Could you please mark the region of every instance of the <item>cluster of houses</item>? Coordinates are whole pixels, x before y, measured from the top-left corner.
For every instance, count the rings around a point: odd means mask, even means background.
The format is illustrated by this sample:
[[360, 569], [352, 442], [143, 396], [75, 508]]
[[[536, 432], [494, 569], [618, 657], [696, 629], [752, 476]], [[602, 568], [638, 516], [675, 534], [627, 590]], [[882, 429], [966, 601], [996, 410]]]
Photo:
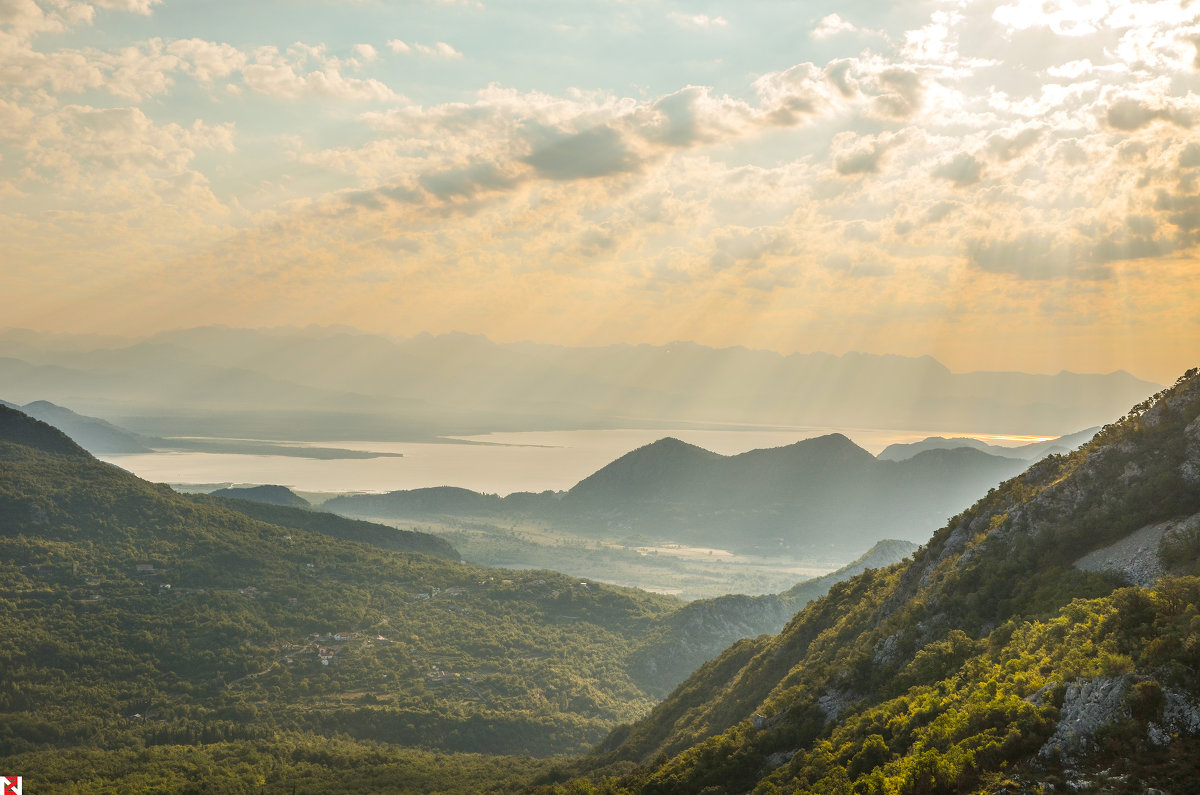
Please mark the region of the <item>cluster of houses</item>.
[[323, 645], [317, 641], [313, 641], [304, 647], [293, 647], [300, 650], [294, 654], [289, 655], [284, 658], [285, 665], [295, 665], [295, 657], [303, 655], [313, 655], [324, 666], [328, 666], [337, 654], [338, 649], [328, 646]]
[[328, 633], [314, 633], [308, 636], [308, 644], [302, 647], [298, 646], [285, 646], [283, 650], [298, 649], [297, 654], [285, 657], [285, 663], [291, 665], [295, 663], [295, 656], [304, 655], [315, 655], [316, 659], [324, 666], [329, 666], [340, 650], [339, 646], [329, 644], [339, 644], [349, 642], [359, 637], [365, 638], [365, 647], [391, 642], [383, 635], [376, 635], [372, 637], [346, 631]]

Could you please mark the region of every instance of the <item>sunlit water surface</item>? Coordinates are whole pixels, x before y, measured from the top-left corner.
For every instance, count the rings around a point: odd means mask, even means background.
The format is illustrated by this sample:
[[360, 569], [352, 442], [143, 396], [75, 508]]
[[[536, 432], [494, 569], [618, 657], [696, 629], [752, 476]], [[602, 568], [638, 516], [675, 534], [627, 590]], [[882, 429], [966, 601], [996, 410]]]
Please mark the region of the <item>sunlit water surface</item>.
[[447, 485], [503, 495], [518, 491], [565, 490], [625, 453], [669, 435], [720, 454], [731, 455], [758, 448], [776, 447], [834, 432], [841, 432], [875, 455], [889, 444], [918, 441], [930, 436], [969, 436], [994, 444], [1013, 445], [1043, 440], [1048, 437], [1007, 436], [954, 432], [829, 428], [714, 430], [669, 428], [514, 432], [447, 438], [445, 443], [419, 443], [356, 441], [314, 443], [310, 446], [387, 453], [401, 453], [402, 457], [339, 459], [313, 459], [290, 456], [172, 451], [100, 457], [145, 479], [176, 484], [279, 484], [303, 492], [377, 492]]

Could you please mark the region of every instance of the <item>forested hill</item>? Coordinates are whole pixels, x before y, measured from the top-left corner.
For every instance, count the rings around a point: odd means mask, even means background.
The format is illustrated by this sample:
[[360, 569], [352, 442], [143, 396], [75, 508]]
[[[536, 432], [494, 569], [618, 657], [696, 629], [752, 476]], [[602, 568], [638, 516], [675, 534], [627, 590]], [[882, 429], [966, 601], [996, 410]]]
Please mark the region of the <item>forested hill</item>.
[[[261, 777], [270, 791], [313, 788], [340, 766], [344, 781], [403, 766], [402, 746], [457, 752], [550, 754], [585, 749], [614, 725], [647, 712], [654, 702], [630, 672], [629, 658], [647, 627], [682, 606], [677, 599], [597, 584], [549, 572], [508, 572], [334, 537], [302, 523], [332, 521], [333, 536], [359, 523], [304, 511], [245, 503], [272, 521], [256, 520], [216, 497], [182, 495], [93, 459], [56, 430], [7, 408], [0, 420], [0, 768], [31, 773], [30, 790], [130, 791], [156, 786], [166, 792], [223, 780], [222, 791], [258, 790]], [[212, 764], [211, 778], [183, 779], [191, 748], [247, 763]], [[479, 771], [477, 760], [447, 768]], [[318, 749], [338, 747], [336, 759]], [[477, 778], [458, 788], [475, 791]]]
[[384, 549], [405, 552], [417, 552], [454, 561], [462, 559], [457, 550], [443, 538], [429, 533], [394, 528], [370, 522], [351, 519], [332, 514], [294, 507], [236, 498], [221, 497], [215, 492], [211, 495], [192, 495], [191, 499], [203, 504], [217, 501], [224, 506], [255, 519], [285, 528], [305, 530], [349, 541], [361, 542]]
[[58, 429], [44, 422], [34, 419], [6, 403], [0, 405], [0, 444], [5, 444], [5, 449], [0, 451], [7, 461], [8, 457], [20, 458], [26, 454], [17, 448], [21, 448], [74, 458], [90, 458], [89, 454]]
[[310, 508], [311, 504], [288, 488], [280, 485], [260, 485], [247, 487], [233, 487], [223, 488], [210, 492], [213, 496], [295, 508]]
[[[1105, 791], [1189, 791], [1200, 778], [1200, 575], [1200, 378], [1195, 369], [1070, 455], [1051, 456], [999, 487], [947, 524], [911, 560], [849, 579], [796, 615], [778, 636], [741, 641], [691, 676], [646, 719], [615, 732], [584, 766], [599, 792], [821, 793]], [[1101, 549], [1111, 571], [1086, 571], [1072, 564]], [[1165, 572], [1150, 588], [1131, 586], [1127, 576]]]
[[[176, 492], [95, 460], [56, 429], [5, 408], [0, 413], [0, 736], [0, 769], [28, 771], [31, 791], [117, 792], [146, 790], [313, 791], [335, 777], [344, 791], [377, 792], [412, 787], [441, 792], [511, 791], [548, 766], [536, 760], [463, 754], [549, 754], [585, 750], [618, 724], [648, 714], [663, 676], [649, 677], [642, 662], [684, 604], [675, 599], [542, 571], [507, 571], [462, 564], [441, 540], [300, 509]], [[436, 542], [431, 555], [386, 549], [414, 536]], [[692, 642], [726, 628], [691, 628]]]

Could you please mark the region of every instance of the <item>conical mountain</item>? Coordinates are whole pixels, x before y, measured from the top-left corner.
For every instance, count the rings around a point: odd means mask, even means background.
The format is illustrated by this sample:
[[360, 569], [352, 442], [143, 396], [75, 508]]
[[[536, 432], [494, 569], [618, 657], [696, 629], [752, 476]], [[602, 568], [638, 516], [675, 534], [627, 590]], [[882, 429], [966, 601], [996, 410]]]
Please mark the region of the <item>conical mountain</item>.
[[567, 492], [567, 498], [574, 502], [591, 505], [610, 503], [615, 505], [657, 499], [681, 499], [701, 486], [710, 476], [712, 465], [723, 457], [672, 437], [665, 437], [622, 456], [581, 481]]

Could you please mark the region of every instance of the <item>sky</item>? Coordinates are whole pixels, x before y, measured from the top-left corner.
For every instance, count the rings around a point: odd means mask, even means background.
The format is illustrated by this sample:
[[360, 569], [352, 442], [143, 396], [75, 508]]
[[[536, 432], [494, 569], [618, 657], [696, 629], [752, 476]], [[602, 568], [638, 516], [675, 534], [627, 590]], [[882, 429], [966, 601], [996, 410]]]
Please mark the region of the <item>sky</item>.
[[0, 325], [58, 332], [138, 335], [187, 326], [345, 325], [393, 335], [456, 331], [571, 345], [684, 340], [794, 352], [931, 354], [955, 370], [1011, 369], [1035, 372], [1125, 370], [1166, 383], [1200, 361], [1200, 95], [1200, 2], [1080, 0], [896, 0], [681, 2], [655, 0], [0, 0]]

